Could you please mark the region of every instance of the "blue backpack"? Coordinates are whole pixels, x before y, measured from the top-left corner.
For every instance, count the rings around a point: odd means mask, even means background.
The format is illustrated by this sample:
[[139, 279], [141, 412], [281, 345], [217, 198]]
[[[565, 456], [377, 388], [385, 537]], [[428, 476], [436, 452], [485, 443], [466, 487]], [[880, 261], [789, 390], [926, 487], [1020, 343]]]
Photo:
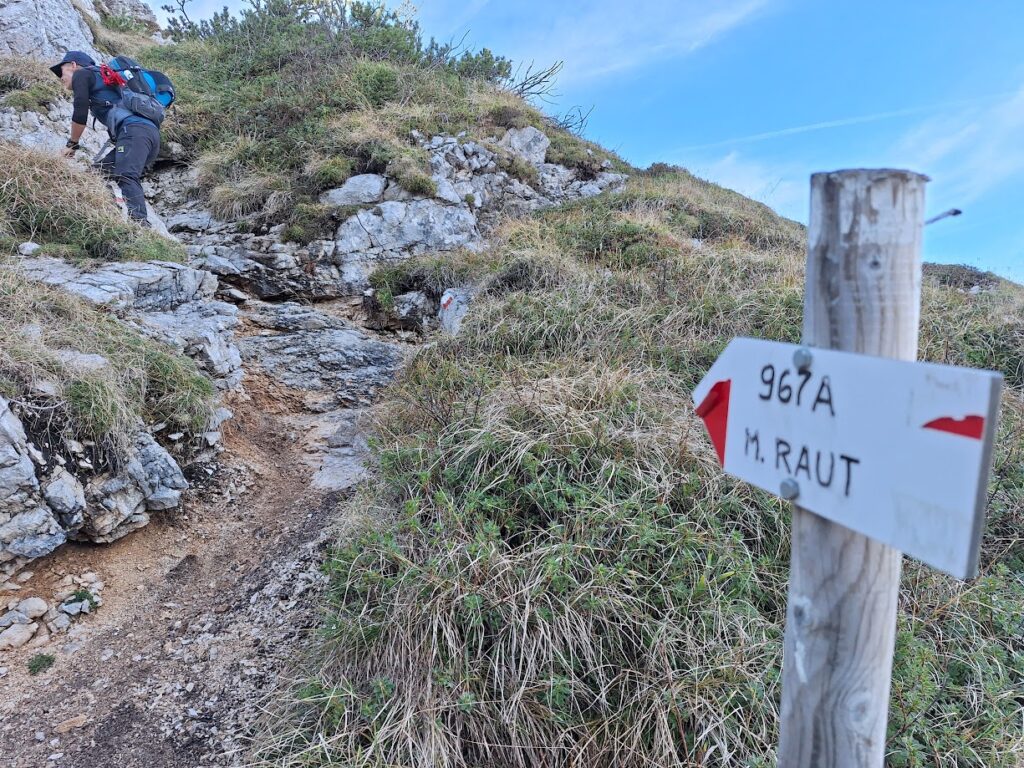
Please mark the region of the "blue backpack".
[[119, 77], [124, 82], [118, 83], [107, 83], [107, 78], [103, 77], [106, 84], [116, 84], [141, 94], [154, 97], [165, 109], [173, 104], [175, 100], [175, 90], [172, 82], [168, 76], [158, 70], [146, 70], [134, 60], [126, 56], [118, 56], [111, 59], [105, 67]]

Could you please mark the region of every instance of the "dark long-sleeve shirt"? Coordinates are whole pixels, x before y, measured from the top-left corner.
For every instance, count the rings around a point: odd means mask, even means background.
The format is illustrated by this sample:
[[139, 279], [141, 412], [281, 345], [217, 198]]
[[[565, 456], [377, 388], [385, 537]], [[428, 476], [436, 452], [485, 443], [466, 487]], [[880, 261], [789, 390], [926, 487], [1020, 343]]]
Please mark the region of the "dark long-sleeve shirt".
[[96, 76], [93, 71], [86, 69], [79, 69], [74, 74], [72, 78], [73, 109], [72, 116], [72, 122], [82, 125], [86, 125], [91, 104], [91, 93]]
[[[90, 110], [97, 121], [106, 125], [107, 115], [112, 105], [119, 103], [121, 96], [118, 88], [105, 85], [98, 71], [84, 68], [76, 71], [72, 78], [73, 109], [72, 122], [86, 126]], [[118, 130], [122, 125], [139, 124], [154, 125], [151, 121], [136, 115], [130, 115], [117, 123]]]

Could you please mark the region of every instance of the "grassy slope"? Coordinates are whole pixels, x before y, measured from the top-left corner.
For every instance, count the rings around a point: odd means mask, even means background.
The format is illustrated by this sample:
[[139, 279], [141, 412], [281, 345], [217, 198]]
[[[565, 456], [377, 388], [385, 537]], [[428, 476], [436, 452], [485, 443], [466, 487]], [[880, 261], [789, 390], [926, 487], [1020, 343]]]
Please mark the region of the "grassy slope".
[[[332, 584], [317, 672], [297, 696], [263, 756], [281, 765], [773, 765], [788, 558], [788, 515], [783, 503], [722, 475], [689, 404], [689, 392], [729, 338], [741, 334], [796, 341], [801, 323], [803, 232], [755, 203], [680, 172], [634, 178], [624, 195], [601, 198], [505, 225], [490, 253], [421, 259], [377, 276], [380, 288], [437, 290], [451, 274], [488, 275], [462, 334], [424, 350], [393, 389], [379, 417], [378, 474], [349, 509], [366, 521], [359, 535], [339, 546], [327, 564]], [[930, 277], [925, 286], [921, 346], [924, 359], [1002, 369], [1008, 382], [980, 578], [964, 585], [908, 560], [905, 566], [890, 721], [890, 766], [1013, 766], [1024, 748], [1022, 725], [1024, 557], [1017, 534], [1024, 520], [1019, 449], [1024, 406], [1024, 292], [1009, 283], [975, 296]], [[698, 248], [688, 239], [697, 233], [709, 238]]]

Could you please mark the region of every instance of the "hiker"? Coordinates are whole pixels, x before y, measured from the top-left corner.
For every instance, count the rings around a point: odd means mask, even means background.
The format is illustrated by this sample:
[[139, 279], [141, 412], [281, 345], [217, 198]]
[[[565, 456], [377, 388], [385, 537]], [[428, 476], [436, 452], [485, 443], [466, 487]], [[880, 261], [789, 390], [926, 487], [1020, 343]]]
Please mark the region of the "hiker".
[[70, 158], [79, 148], [79, 140], [85, 129], [90, 109], [95, 119], [106, 125], [113, 147], [95, 165], [106, 175], [114, 179], [121, 190], [131, 219], [143, 227], [149, 227], [146, 203], [140, 180], [144, 172], [156, 159], [161, 144], [158, 123], [123, 108], [121, 89], [116, 85], [106, 84], [99, 68], [90, 56], [80, 51], [68, 51], [60, 62], [49, 68], [73, 94], [72, 130], [63, 155]]

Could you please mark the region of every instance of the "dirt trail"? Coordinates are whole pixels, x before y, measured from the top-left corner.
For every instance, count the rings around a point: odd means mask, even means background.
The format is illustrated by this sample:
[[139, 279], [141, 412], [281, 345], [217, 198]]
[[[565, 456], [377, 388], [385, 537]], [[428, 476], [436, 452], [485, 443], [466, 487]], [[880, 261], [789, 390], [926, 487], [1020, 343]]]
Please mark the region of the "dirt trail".
[[[236, 414], [217, 465], [191, 469], [191, 487], [180, 510], [154, 515], [151, 525], [108, 546], [69, 545], [30, 566], [34, 575], [19, 592], [0, 595], [0, 601], [37, 595], [51, 602], [62, 577], [93, 571], [105, 582], [102, 606], [43, 648], [6, 653], [0, 662], [9, 671], [0, 681], [0, 766], [47, 766], [151, 768], [241, 764], [241, 737], [258, 712], [260, 697], [278, 681], [318, 618], [316, 597], [324, 585], [318, 567], [346, 491], [324, 492], [313, 489], [307, 439], [290, 403], [298, 399], [255, 375], [244, 382], [252, 402], [231, 404]], [[41, 650], [56, 657], [53, 667], [32, 677], [27, 661]]]

